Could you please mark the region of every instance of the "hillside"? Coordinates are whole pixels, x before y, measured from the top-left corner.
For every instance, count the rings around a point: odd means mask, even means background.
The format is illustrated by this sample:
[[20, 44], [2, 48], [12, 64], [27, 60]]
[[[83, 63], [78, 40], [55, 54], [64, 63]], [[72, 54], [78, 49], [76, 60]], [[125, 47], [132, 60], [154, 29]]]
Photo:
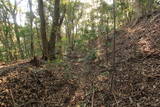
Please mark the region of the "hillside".
[[[160, 105], [160, 73], [160, 37], [159, 39], [160, 33], [160, 12], [158, 11], [154, 11], [153, 13], [145, 16], [140, 19], [138, 23], [137, 22], [134, 26], [126, 27], [122, 28], [119, 35], [117, 35], [116, 42], [116, 71], [115, 75], [116, 75], [114, 80], [116, 81], [115, 88], [115, 92], [117, 97], [118, 107], [159, 107]], [[111, 54], [110, 52], [109, 55]]]

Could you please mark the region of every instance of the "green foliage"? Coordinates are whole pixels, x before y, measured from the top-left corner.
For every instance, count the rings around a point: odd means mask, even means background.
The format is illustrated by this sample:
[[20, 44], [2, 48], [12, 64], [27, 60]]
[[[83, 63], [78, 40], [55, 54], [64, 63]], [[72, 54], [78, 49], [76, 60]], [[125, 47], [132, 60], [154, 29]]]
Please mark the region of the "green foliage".
[[111, 42], [107, 42], [104, 44], [108, 47], [111, 47], [112, 45], [112, 43]]
[[110, 73], [106, 71], [106, 72], [101, 73], [102, 76], [108, 76], [109, 74]]
[[53, 61], [49, 60], [48, 61], [47, 63], [50, 64], [60, 65], [63, 64], [64, 61], [61, 59], [57, 59]]
[[84, 59], [84, 61], [88, 61], [95, 60], [97, 58], [96, 51], [97, 50], [90, 50], [87, 55]]
[[0, 61], [6, 61], [5, 55], [6, 53], [5, 48], [1, 47], [0, 48]]

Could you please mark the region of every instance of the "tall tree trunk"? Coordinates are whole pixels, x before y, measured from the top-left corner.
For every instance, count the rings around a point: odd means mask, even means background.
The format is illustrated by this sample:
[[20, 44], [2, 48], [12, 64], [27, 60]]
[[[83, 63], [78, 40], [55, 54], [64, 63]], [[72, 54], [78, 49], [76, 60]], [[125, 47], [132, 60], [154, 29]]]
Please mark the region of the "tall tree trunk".
[[61, 30], [59, 26], [59, 33], [57, 39], [58, 44], [59, 43], [57, 51], [59, 57], [58, 58], [62, 59], [63, 55], [62, 50], [62, 43], [61, 45], [62, 41], [62, 37], [60, 33]]
[[34, 17], [32, 7], [32, 0], [28, 0], [30, 11], [30, 24], [31, 38], [31, 45], [30, 43], [31, 47], [31, 56], [33, 57], [35, 55], [34, 50], [34, 46], [33, 35], [34, 37], [33, 28], [33, 21]]
[[28, 56], [27, 59], [29, 57], [29, 53], [27, 49], [26, 36], [23, 37], [24, 45], [24, 51], [25, 55], [24, 53], [25, 57]]
[[61, 16], [59, 18], [59, 25], [58, 23], [59, 27], [58, 26], [59, 30], [58, 28], [57, 42], [61, 44], [59, 44], [56, 54], [57, 52], [59, 57], [58, 58], [62, 59], [63, 57], [62, 43], [62, 38], [61, 31], [61, 27], [65, 16], [66, 10], [66, 5], [64, 5], [62, 9], [61, 7], [61, 11], [59, 12], [61, 12]]
[[116, 49], [115, 45], [116, 33], [116, 2], [115, 1], [117, 0], [113, 0], [113, 15], [114, 19], [113, 17], [113, 23], [114, 27], [113, 28], [113, 34], [112, 45], [113, 43], [112, 50], [112, 67], [113, 71], [111, 75], [111, 85], [110, 90], [113, 91], [114, 86], [115, 82], [114, 75], [116, 71], [115, 60], [116, 62], [115, 57], [116, 57], [115, 52], [115, 47]]
[[56, 49], [55, 51], [56, 46], [55, 48], [56, 43], [56, 39], [57, 37], [60, 33], [60, 25], [59, 21], [60, 17], [60, 0], [55, 0], [54, 14], [53, 18], [54, 18], [52, 25], [52, 29], [49, 43], [49, 56], [50, 60], [52, 60], [56, 58], [56, 51], [55, 53]]
[[46, 24], [44, 12], [43, 1], [44, 0], [38, 0], [38, 7], [40, 18], [41, 24], [40, 29], [42, 41], [43, 53], [43, 57], [42, 58], [46, 60], [48, 59], [48, 41], [46, 35]]
[[112, 1], [114, 1], [113, 6], [113, 17], [114, 15], [113, 22], [114, 26], [113, 31], [114, 29], [113, 33], [114, 31], [112, 42], [113, 46], [112, 53], [112, 59], [113, 69], [115, 72], [115, 44], [116, 30], [116, 5], [115, 7], [116, 3], [115, 5], [115, 0]]
[[109, 48], [108, 43], [109, 45], [108, 41], [109, 31], [109, 18], [107, 18], [107, 32], [106, 41], [107, 39], [106, 44], [106, 63], [108, 67], [109, 57], [109, 51], [108, 53]]

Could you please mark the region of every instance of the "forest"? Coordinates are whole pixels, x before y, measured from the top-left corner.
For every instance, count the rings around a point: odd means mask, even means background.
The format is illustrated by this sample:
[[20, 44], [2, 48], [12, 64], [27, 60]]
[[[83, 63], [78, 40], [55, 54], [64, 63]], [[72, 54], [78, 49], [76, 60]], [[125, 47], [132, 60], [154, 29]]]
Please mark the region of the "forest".
[[160, 0], [0, 0], [0, 107], [160, 107]]

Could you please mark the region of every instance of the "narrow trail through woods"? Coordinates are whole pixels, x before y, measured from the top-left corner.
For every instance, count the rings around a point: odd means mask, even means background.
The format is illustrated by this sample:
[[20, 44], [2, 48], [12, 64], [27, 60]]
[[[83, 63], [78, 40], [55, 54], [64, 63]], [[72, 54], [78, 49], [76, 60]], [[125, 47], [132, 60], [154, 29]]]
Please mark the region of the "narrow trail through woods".
[[83, 57], [79, 55], [75, 56], [77, 57], [67, 59], [67, 61], [59, 64], [52, 64], [52, 63], [41, 65], [41, 67], [35, 67], [30, 64], [31, 63], [26, 62], [21, 64], [9, 66], [7, 67], [1, 68], [1, 73], [0, 77], [1, 77], [0, 83], [1, 98], [1, 106], [7, 104], [7, 106], [13, 105], [17, 105], [22, 107], [25, 106], [29, 106], [30, 103], [36, 104], [40, 105], [40, 103], [52, 106], [52, 107], [59, 106], [67, 107], [67, 105], [74, 106], [80, 103], [76, 103], [85, 99], [88, 99], [88, 101], [86, 100], [86, 104], [91, 104], [92, 102], [91, 98], [93, 94], [93, 89], [96, 87], [98, 88], [99, 86], [94, 86], [98, 84], [96, 84], [97, 79], [96, 78], [107, 80], [107, 77], [98, 77], [100, 68], [97, 67], [95, 62], [89, 62], [83, 61]]

